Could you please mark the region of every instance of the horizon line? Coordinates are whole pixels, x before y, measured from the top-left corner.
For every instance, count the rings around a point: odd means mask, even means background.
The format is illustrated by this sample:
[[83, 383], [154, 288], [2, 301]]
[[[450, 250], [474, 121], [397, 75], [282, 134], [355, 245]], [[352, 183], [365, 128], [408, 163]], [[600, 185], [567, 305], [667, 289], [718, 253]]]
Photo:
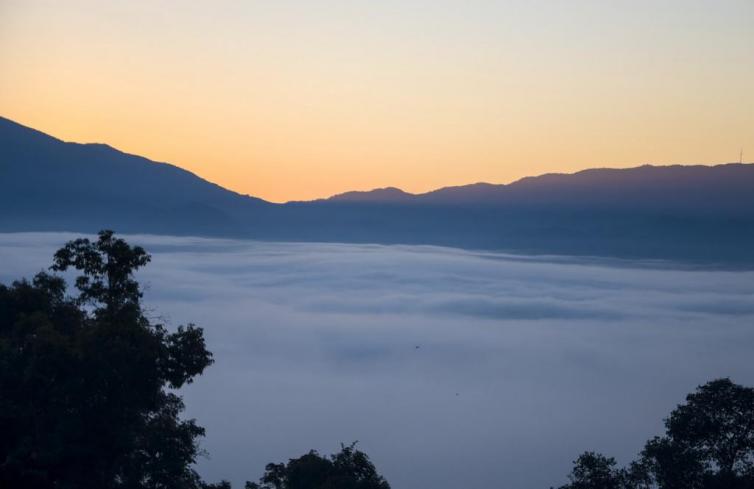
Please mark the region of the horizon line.
[[515, 184], [524, 180], [550, 176], [558, 176], [575, 175], [586, 171], [603, 170], [631, 170], [646, 167], [712, 167], [730, 165], [747, 165], [754, 164], [754, 162], [734, 161], [707, 163], [651, 163], [647, 162], [623, 167], [598, 166], [586, 167], [570, 172], [548, 172], [524, 176], [507, 182], [477, 181], [446, 185], [419, 192], [406, 191], [402, 187], [394, 185], [379, 186], [361, 189], [349, 189], [328, 195], [311, 199], [291, 199], [283, 201], [275, 201], [236, 190], [208, 178], [179, 164], [166, 161], [159, 161], [148, 156], [127, 151], [103, 142], [82, 142], [65, 140], [44, 131], [17, 121], [8, 117], [0, 115], [1, 119], [62, 143], [86, 146], [104, 146], [123, 154], [144, 159], [154, 164], [165, 164], [175, 167], [209, 183], [242, 196], [261, 200], [268, 203], [277, 204], [302, 203], [326, 201], [338, 197], [350, 194], [366, 194], [386, 190], [396, 190], [408, 197], [417, 197], [448, 189], [485, 185], [503, 187]]

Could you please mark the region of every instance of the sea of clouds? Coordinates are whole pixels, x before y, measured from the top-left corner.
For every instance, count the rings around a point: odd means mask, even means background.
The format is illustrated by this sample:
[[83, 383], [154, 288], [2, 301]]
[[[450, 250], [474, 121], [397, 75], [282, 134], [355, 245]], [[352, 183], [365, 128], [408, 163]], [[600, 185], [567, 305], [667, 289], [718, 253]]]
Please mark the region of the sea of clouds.
[[[648, 438], [662, 431], [662, 418], [698, 384], [727, 375], [737, 382], [754, 386], [754, 272], [698, 269], [659, 263], [519, 256], [431, 247], [257, 242], [139, 235], [126, 238], [153, 253], [152, 263], [137, 276], [146, 287], [145, 300], [150, 318], [173, 327], [190, 321], [202, 326], [217, 362], [184, 391], [188, 414], [208, 429], [199, 470], [208, 480], [231, 479], [237, 487], [260, 476], [266, 463], [283, 461], [312, 449], [330, 453], [357, 439], [395, 489], [432, 489], [545, 488], [562, 483], [573, 459], [582, 451], [597, 449], [628, 463]], [[74, 234], [0, 234], [0, 281], [6, 283], [49, 266], [53, 252]]]

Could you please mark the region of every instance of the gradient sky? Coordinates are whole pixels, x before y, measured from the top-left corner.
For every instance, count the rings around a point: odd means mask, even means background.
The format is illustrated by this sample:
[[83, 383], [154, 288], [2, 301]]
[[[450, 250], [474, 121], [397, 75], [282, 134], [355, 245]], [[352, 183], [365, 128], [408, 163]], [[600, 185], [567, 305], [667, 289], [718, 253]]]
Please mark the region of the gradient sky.
[[633, 166], [645, 163], [719, 163], [754, 157], [754, 4], [752, 0], [554, 1], [226, 1], [0, 0], [0, 114], [72, 142], [105, 142], [122, 150], [179, 165], [233, 190], [276, 201], [318, 198], [344, 191], [392, 185], [414, 192], [479, 181], [506, 182], [528, 175], [598, 166]]

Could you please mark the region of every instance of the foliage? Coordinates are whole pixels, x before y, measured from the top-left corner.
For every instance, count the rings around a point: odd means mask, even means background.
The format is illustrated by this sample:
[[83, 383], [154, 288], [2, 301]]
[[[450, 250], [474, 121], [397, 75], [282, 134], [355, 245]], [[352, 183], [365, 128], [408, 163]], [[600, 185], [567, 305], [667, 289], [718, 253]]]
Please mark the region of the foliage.
[[0, 465], [0, 487], [75, 489], [199, 488], [203, 485], [191, 467], [198, 454], [197, 440], [205, 431], [193, 421], [179, 418], [185, 405], [173, 390], [189, 383], [212, 362], [200, 328], [190, 325], [169, 333], [163, 326], [150, 323], [140, 308], [141, 291], [132, 273], [149, 262], [150, 256], [141, 248], [132, 246], [104, 230], [96, 241], [77, 239], [55, 253], [53, 271], [77, 270], [82, 274], [75, 279], [78, 296], [68, 297], [64, 279], [41, 271], [31, 282], [20, 280], [9, 286], [0, 285]]
[[328, 457], [323, 457], [314, 450], [296, 459], [290, 459], [287, 464], [268, 464], [259, 484], [251, 482], [246, 483], [246, 489], [390, 489], [388, 482], [378, 474], [374, 466], [365, 453], [355, 449], [355, 443], [349, 446], [341, 446], [341, 451]]
[[621, 472], [615, 468], [616, 462], [614, 458], [609, 458], [593, 452], [585, 452], [575, 461], [573, 470], [569, 477], [571, 483], [562, 487], [570, 489], [619, 489], [621, 486]]
[[671, 489], [754, 489], [754, 389], [738, 385], [726, 378], [711, 381], [687, 396], [685, 403], [678, 406], [665, 421], [666, 434], [648, 441], [638, 461], [633, 463], [626, 469], [616, 469], [614, 459], [587, 451], [575, 461], [573, 470], [569, 478], [571, 482], [560, 489], [587, 489], [596, 488], [643, 489], [648, 488]]

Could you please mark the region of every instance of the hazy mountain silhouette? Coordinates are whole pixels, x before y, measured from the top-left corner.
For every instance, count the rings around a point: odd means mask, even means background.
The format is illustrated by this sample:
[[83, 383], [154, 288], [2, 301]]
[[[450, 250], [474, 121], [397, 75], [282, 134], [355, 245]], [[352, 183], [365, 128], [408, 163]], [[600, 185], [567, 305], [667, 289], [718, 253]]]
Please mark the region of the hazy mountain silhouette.
[[331, 201], [348, 202], [365, 202], [386, 203], [384, 202], [400, 203], [415, 200], [416, 196], [394, 187], [387, 187], [366, 191], [352, 191], [332, 196], [327, 200]]
[[415, 196], [392, 187], [366, 192], [350, 192], [318, 201], [275, 204], [224, 189], [178, 167], [123, 153], [106, 145], [68, 143], [0, 117], [0, 231], [94, 231], [111, 227], [121, 232], [240, 237], [275, 240], [428, 244], [537, 253], [656, 258], [721, 263], [733, 266], [754, 265], [754, 165], [731, 164], [715, 166], [646, 166], [629, 169], [592, 169], [569, 175], [554, 174], [525, 178], [509, 185], [477, 184], [445, 188]]
[[106, 145], [67, 143], [0, 117], [0, 228], [8, 230], [30, 229], [37, 230], [74, 230], [91, 231], [116, 226], [123, 232], [159, 232], [199, 234], [233, 232], [251, 210], [267, 204], [262, 200], [234, 193], [175, 166], [124, 153]]
[[725, 164], [710, 167], [702, 165], [644, 166], [627, 169], [590, 169], [571, 174], [548, 174], [536, 177], [527, 177], [507, 185], [485, 183], [448, 187], [421, 194], [410, 194], [395, 188], [377, 189], [365, 192], [349, 192], [330, 197], [331, 201], [465, 205], [514, 206], [524, 205], [531, 206], [565, 205], [571, 207], [593, 206], [598, 205], [629, 209], [661, 209], [667, 211], [692, 211], [706, 213], [721, 211], [751, 213], [754, 209], [754, 165]]

